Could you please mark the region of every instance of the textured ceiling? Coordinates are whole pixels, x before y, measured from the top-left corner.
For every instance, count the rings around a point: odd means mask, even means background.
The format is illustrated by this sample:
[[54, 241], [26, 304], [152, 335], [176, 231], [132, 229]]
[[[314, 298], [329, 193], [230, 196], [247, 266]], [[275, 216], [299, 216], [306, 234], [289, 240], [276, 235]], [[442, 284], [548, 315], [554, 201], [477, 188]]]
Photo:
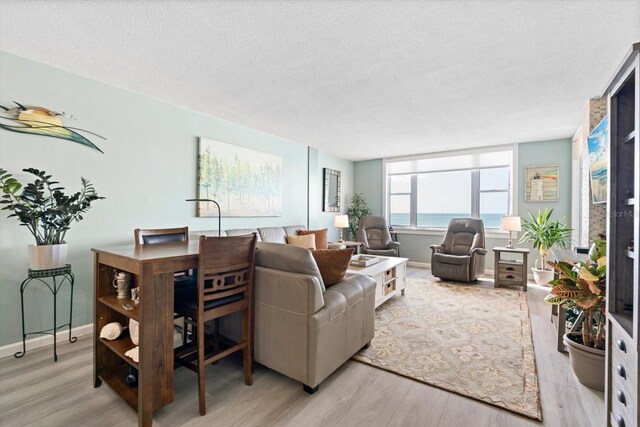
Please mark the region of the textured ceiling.
[[579, 1], [491, 1], [353, 2], [319, 1], [306, 2], [118, 1], [4, 1], [0, 3], [0, 49], [149, 96], [244, 125], [356, 160], [496, 144], [569, 137], [579, 125], [582, 108], [588, 98], [598, 96], [632, 43], [640, 41], [640, 0], [616, 1]]

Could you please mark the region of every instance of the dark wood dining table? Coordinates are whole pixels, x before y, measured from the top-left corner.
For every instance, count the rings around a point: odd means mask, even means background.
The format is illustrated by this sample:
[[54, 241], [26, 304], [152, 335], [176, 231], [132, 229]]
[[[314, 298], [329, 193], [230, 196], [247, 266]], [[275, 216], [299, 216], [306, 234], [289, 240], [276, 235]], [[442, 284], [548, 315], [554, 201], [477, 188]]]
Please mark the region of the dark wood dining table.
[[[104, 381], [137, 412], [139, 426], [152, 426], [153, 412], [174, 401], [174, 362], [173, 355], [174, 329], [174, 272], [196, 269], [198, 261], [199, 240], [155, 245], [133, 245], [93, 248], [94, 258], [94, 386], [99, 387]], [[100, 331], [108, 323], [117, 322], [126, 327], [130, 318], [139, 321], [139, 359], [136, 363], [124, 353], [135, 347], [128, 333], [124, 332], [119, 338], [111, 341], [100, 337]], [[115, 272], [131, 273], [132, 285], [139, 287], [139, 304], [130, 299], [118, 299], [117, 292], [112, 283]], [[138, 370], [137, 387], [127, 384], [127, 376], [131, 367]]]

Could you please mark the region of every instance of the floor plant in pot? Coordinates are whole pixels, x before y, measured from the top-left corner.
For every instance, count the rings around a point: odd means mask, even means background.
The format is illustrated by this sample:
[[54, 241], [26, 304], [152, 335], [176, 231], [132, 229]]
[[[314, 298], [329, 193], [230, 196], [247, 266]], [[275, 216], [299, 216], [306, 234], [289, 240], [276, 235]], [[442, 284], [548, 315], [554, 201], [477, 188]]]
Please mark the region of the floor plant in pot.
[[[530, 212], [528, 212], [529, 218], [523, 221], [522, 228], [524, 232], [520, 240], [521, 243], [532, 243], [534, 248], [538, 250], [540, 255], [540, 265], [537, 259], [535, 266], [532, 270], [535, 280], [538, 285], [547, 286], [553, 278], [553, 269], [547, 267], [547, 259], [551, 252], [551, 249], [555, 246], [565, 249], [571, 235], [572, 229], [561, 223], [560, 221], [551, 219], [553, 213], [553, 209], [545, 209], [535, 216]], [[537, 268], [539, 264], [541, 268]]]
[[564, 335], [563, 341], [569, 352], [571, 366], [577, 378], [583, 385], [598, 390], [604, 390], [605, 370], [605, 338], [606, 256], [602, 256], [595, 260], [591, 259], [574, 264], [564, 261], [556, 263], [549, 263], [558, 272], [558, 278], [551, 281], [553, 287], [550, 294], [545, 298], [545, 302], [552, 304], [561, 304], [568, 309], [576, 309], [582, 312], [580, 332], [570, 332]]
[[2, 209], [12, 212], [8, 217], [16, 217], [21, 225], [26, 227], [35, 239], [35, 245], [29, 245], [30, 263], [30, 269], [41, 270], [61, 267], [66, 264], [67, 246], [65, 239], [66, 234], [73, 222], [82, 220], [84, 215], [94, 201], [105, 198], [99, 196], [90, 182], [86, 178], [81, 178], [81, 190], [67, 197], [63, 192], [64, 188], [48, 174], [44, 171], [32, 168], [23, 169], [23, 171], [35, 176], [34, 180], [24, 185], [5, 170], [0, 167], [0, 190], [2, 194], [0, 203], [4, 205]]
[[372, 213], [371, 209], [368, 206], [364, 194], [356, 193], [352, 195], [347, 211], [347, 213], [349, 220], [349, 231], [353, 239], [355, 240], [357, 235], [359, 224], [361, 218], [366, 216], [370, 216]]

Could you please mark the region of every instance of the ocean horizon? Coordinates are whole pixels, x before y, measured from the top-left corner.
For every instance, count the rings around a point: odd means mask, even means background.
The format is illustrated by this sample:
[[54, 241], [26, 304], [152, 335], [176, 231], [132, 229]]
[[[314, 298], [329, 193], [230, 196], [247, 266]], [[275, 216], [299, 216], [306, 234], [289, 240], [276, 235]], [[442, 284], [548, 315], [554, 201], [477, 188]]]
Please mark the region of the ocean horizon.
[[[452, 218], [467, 218], [471, 215], [467, 213], [451, 213], [423, 214], [419, 213], [417, 219], [417, 226], [427, 228], [431, 227], [446, 228], [449, 222]], [[479, 218], [483, 220], [485, 228], [500, 228], [504, 214], [498, 213], [490, 213], [486, 214], [481, 214]], [[391, 214], [390, 219], [390, 224], [393, 226], [410, 226], [410, 214], [405, 213], [403, 214]]]

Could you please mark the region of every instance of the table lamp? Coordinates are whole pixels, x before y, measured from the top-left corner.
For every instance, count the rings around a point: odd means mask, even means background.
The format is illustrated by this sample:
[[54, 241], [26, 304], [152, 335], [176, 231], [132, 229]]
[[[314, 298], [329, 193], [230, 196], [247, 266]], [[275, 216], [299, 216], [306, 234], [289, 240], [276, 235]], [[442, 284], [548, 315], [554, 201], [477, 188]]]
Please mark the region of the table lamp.
[[337, 215], [336, 214], [334, 223], [335, 227], [340, 228], [340, 238], [339, 242], [343, 242], [343, 228], [345, 228], [349, 227], [349, 220], [348, 215]]
[[503, 216], [501, 228], [506, 231], [509, 231], [509, 238], [508, 245], [505, 247], [508, 249], [514, 249], [512, 242], [512, 231], [521, 231], [521, 218], [518, 216]]

